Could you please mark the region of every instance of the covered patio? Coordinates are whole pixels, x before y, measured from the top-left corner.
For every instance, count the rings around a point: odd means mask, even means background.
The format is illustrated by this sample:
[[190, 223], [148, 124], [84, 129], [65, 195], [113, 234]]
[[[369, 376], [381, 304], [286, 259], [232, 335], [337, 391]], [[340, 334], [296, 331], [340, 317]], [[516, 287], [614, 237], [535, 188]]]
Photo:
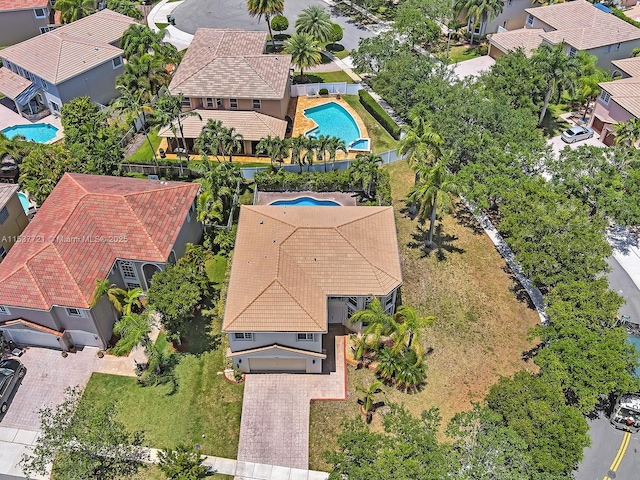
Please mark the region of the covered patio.
[[44, 97], [41, 88], [29, 80], [24, 78], [17, 74], [6, 68], [0, 68], [0, 92], [13, 102], [14, 111], [31, 121], [35, 121], [47, 116], [50, 112], [46, 105]]

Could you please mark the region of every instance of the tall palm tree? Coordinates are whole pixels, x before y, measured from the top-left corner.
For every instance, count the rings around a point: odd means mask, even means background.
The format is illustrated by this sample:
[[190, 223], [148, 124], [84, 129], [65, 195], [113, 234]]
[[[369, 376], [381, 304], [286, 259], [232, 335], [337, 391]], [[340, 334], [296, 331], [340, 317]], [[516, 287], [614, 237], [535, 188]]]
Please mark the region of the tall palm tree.
[[126, 87], [122, 85], [115, 86], [120, 93], [120, 97], [115, 100], [112, 105], [115, 110], [123, 112], [126, 116], [134, 122], [138, 115], [142, 114], [142, 131], [146, 138], [152, 152], [157, 174], [158, 162], [156, 152], [154, 147], [149, 137], [147, 126], [147, 121], [146, 114], [154, 112], [150, 105], [142, 100], [143, 92], [139, 91], [135, 94]]
[[300, 172], [302, 172], [303, 158], [303, 153], [307, 146], [307, 137], [301, 135], [289, 138], [287, 142], [288, 147], [290, 150], [290, 164], [298, 164], [300, 167]]
[[324, 172], [327, 172], [326, 154], [331, 140], [329, 136], [325, 135], [321, 135], [316, 138], [315, 145], [314, 144], [317, 159], [324, 164]]
[[312, 36], [304, 33], [296, 33], [287, 40], [284, 47], [284, 52], [291, 55], [293, 64], [297, 66], [300, 70], [300, 75], [302, 78], [304, 69], [318, 65], [321, 63], [321, 53], [320, 48]]
[[272, 43], [274, 51], [276, 47], [270, 24], [270, 18], [275, 15], [281, 14], [284, 9], [284, 0], [247, 0], [247, 7], [250, 17], [257, 17], [259, 21], [263, 16], [268, 27], [268, 28]]
[[160, 32], [156, 33], [145, 25], [133, 24], [126, 29], [121, 38], [120, 45], [124, 52], [124, 56], [128, 59], [134, 55], [141, 56], [152, 52], [157, 53], [161, 45], [164, 34]]
[[61, 16], [61, 21], [65, 24], [70, 23], [90, 15], [95, 12], [94, 4], [94, 0], [57, 0], [55, 3], [54, 9], [60, 12]]
[[329, 159], [332, 163], [332, 170], [336, 169], [335, 168], [335, 164], [337, 152], [341, 151], [346, 154], [348, 151], [345, 141], [341, 138], [333, 136], [335, 137], [330, 137], [329, 141], [327, 145], [327, 151]]
[[236, 131], [234, 127], [228, 128], [223, 128], [221, 142], [222, 154], [228, 156], [229, 161], [231, 164], [232, 160], [233, 154], [241, 151], [243, 144], [243, 136]]
[[458, 15], [463, 14], [465, 21], [472, 21], [470, 43], [473, 44], [474, 36], [475, 35], [474, 30], [475, 25], [481, 25], [486, 22], [490, 22], [504, 10], [504, 0], [456, 0], [454, 4], [454, 10]]
[[303, 10], [298, 17], [295, 24], [296, 28], [296, 33], [301, 34], [301, 33], [310, 35], [316, 41], [321, 44], [329, 42], [331, 40], [333, 28], [329, 13], [321, 6], [313, 5]]
[[382, 158], [378, 155], [371, 153], [367, 154], [359, 154], [350, 166], [351, 175], [356, 182], [360, 181], [365, 195], [370, 198], [372, 187], [378, 182], [379, 166], [382, 162]]
[[455, 177], [447, 172], [447, 165], [454, 152], [450, 151], [443, 155], [439, 161], [433, 166], [422, 165], [417, 167], [420, 171], [420, 177], [418, 183], [414, 185], [408, 197], [409, 201], [420, 204], [419, 215], [420, 220], [424, 222], [429, 216], [430, 222], [427, 246], [433, 245], [433, 234], [438, 209], [443, 213], [447, 213], [453, 209], [453, 196], [461, 193], [462, 189], [460, 185], [455, 181]]
[[406, 305], [402, 305], [397, 310], [394, 319], [398, 326], [398, 329], [394, 336], [394, 345], [393, 349], [395, 353], [399, 353], [405, 348], [409, 348], [413, 349], [417, 357], [417, 364], [421, 363], [424, 352], [424, 348], [422, 340], [422, 330], [434, 323], [435, 317], [431, 316], [427, 317], [420, 317], [417, 312], [413, 307]]
[[546, 84], [547, 88], [541, 113], [539, 118], [538, 125], [542, 125], [551, 97], [560, 95], [565, 91], [573, 93], [577, 84], [577, 81], [581, 73], [581, 63], [578, 57], [567, 55], [564, 51], [564, 43], [562, 42], [555, 47], [543, 42], [532, 57], [533, 64], [542, 76]]
[[397, 330], [397, 325], [394, 318], [388, 313], [384, 309], [379, 299], [376, 297], [367, 305], [365, 309], [360, 310], [352, 315], [349, 322], [353, 324], [361, 322], [364, 327], [363, 334], [370, 339], [370, 345], [374, 350], [378, 348], [382, 336], [388, 336], [394, 334]]
[[127, 291], [111, 283], [108, 278], [103, 280], [97, 279], [95, 281], [95, 286], [90, 306], [92, 308], [96, 306], [102, 297], [106, 295], [110, 303], [118, 313], [122, 313], [123, 309], [123, 305], [122, 300]]
[[209, 119], [201, 131], [194, 143], [194, 149], [204, 155], [214, 155], [219, 163], [220, 162], [219, 153], [220, 155], [222, 140], [222, 134], [223, 126], [220, 120]]
[[406, 155], [410, 165], [415, 168], [416, 165], [432, 165], [439, 156], [443, 141], [442, 137], [435, 131], [430, 123], [424, 119], [424, 117], [417, 113], [411, 114], [411, 124], [403, 127], [405, 133], [404, 137], [400, 139], [398, 146], [398, 154], [402, 156]]
[[314, 162], [316, 153], [316, 147], [317, 139], [310, 137], [306, 137], [306, 149], [304, 153], [301, 158], [302, 164], [306, 164], [309, 171]]
[[640, 119], [631, 119], [626, 122], [615, 124], [614, 127], [613, 133], [615, 137], [615, 141], [616, 145], [622, 145], [629, 148], [630, 147], [635, 146], [640, 139]]
[[155, 55], [147, 54], [140, 56], [134, 55], [124, 64], [124, 71], [116, 80], [116, 84], [125, 87], [135, 94], [139, 94], [141, 99], [145, 102], [150, 102], [151, 98], [159, 92], [160, 88], [168, 86], [171, 80], [171, 74], [167, 71], [163, 59]]
[[264, 153], [269, 157], [272, 165], [276, 163], [282, 164], [286, 156], [288, 156], [289, 150], [288, 143], [278, 137], [267, 136], [267, 137], [261, 139], [256, 146], [256, 154]]

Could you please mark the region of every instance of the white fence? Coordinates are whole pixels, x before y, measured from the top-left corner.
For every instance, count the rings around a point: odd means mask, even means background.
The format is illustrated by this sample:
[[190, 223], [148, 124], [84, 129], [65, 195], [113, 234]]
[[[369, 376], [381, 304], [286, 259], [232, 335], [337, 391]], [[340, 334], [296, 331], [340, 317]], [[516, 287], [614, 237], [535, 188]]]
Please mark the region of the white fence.
[[310, 95], [317, 95], [320, 89], [327, 89], [330, 94], [357, 95], [359, 90], [363, 88], [360, 84], [349, 84], [345, 82], [335, 82], [331, 83], [296, 84], [291, 86], [291, 96], [294, 97]]

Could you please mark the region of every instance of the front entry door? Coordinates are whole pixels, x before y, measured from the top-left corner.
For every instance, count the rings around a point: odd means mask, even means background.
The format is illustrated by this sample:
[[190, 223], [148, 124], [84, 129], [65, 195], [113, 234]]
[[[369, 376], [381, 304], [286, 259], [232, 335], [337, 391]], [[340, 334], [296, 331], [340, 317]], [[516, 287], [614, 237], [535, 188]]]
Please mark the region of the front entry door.
[[329, 315], [328, 324], [343, 324], [344, 319], [345, 315], [345, 305], [344, 301], [340, 300], [329, 300], [328, 307], [328, 317]]

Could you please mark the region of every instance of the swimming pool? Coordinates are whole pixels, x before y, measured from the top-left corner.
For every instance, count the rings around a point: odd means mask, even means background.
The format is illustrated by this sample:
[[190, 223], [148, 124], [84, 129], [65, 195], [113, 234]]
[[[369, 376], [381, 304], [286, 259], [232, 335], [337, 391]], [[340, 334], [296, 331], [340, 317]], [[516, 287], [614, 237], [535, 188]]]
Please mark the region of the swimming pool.
[[[630, 343], [634, 345], [638, 353], [639, 358], [640, 356], [640, 337], [633, 335], [628, 335], [627, 339]], [[635, 372], [637, 376], [640, 376], [640, 367], [636, 368]]]
[[11, 139], [18, 135], [22, 135], [29, 141], [33, 141], [39, 143], [45, 143], [51, 140], [56, 136], [58, 129], [50, 124], [42, 123], [38, 123], [34, 124], [18, 125], [5, 128], [1, 132], [10, 139]]
[[329, 102], [324, 104], [309, 108], [304, 110], [304, 115], [316, 122], [317, 126], [305, 134], [310, 137], [317, 137], [321, 135], [332, 136], [343, 139], [346, 145], [348, 146], [360, 138], [360, 131], [352, 115], [343, 107], [335, 102]]
[[272, 206], [341, 206], [340, 204], [334, 201], [326, 200], [317, 200], [313, 198], [309, 197], [301, 197], [291, 200], [281, 200], [275, 201], [270, 204]]
[[28, 211], [30, 207], [29, 202], [27, 197], [24, 193], [20, 192], [17, 193], [20, 202], [25, 212], [27, 212]]

